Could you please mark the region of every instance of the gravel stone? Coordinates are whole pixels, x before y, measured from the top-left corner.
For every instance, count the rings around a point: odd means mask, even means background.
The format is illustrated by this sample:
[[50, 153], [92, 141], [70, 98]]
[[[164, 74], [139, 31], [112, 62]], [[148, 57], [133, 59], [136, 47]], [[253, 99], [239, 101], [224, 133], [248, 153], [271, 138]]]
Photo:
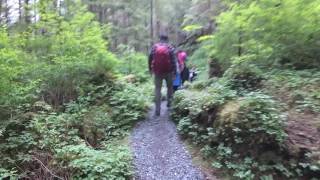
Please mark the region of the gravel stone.
[[154, 117], [154, 106], [150, 111], [146, 120], [137, 124], [132, 133], [130, 139], [131, 148], [134, 156], [135, 175], [134, 179], [143, 180], [205, 180], [204, 176], [198, 168], [192, 165], [192, 159], [186, 150], [178, 136], [175, 124], [170, 120], [168, 110], [164, 101], [161, 108], [162, 112], [160, 117]]

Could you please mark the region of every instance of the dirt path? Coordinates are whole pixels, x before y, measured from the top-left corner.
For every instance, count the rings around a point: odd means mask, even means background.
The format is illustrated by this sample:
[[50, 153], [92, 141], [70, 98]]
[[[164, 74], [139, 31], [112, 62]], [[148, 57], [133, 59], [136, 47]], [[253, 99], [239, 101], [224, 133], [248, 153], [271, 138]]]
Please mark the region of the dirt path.
[[134, 155], [135, 175], [136, 179], [143, 180], [201, 180], [205, 179], [200, 170], [192, 165], [191, 157], [186, 150], [178, 137], [175, 124], [169, 120], [169, 114], [163, 102], [162, 107], [162, 112], [160, 117], [153, 117], [153, 109], [151, 109], [146, 120], [138, 124], [135, 128], [130, 138], [132, 151]]

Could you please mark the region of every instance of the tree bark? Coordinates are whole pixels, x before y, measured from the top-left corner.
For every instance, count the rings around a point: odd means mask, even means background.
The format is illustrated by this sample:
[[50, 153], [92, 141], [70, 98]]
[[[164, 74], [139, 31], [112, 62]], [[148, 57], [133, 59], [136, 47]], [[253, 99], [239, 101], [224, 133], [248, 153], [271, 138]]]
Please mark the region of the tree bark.
[[58, 0], [53, 0], [53, 7], [56, 11], [57, 10], [58, 4]]
[[[29, 8], [30, 4], [30, 0], [25, 0], [25, 7], [24, 11], [25, 15], [25, 22], [26, 24], [30, 24], [31, 22], [31, 20], [30, 17], [31, 19], [30, 14], [30, 6]], [[35, 15], [36, 17], [36, 14]]]
[[62, 13], [62, 0], [58, 0], [59, 4], [58, 5], [58, 13], [61, 17]]
[[9, 26], [10, 21], [10, 17], [8, 16], [10, 16], [9, 13], [10, 8], [8, 2], [8, 0], [5, 0], [5, 17], [7, 26]]
[[1, 0], [0, 1], [0, 26], [2, 23], [2, 8], [3, 6], [2, 5], [3, 1]]
[[22, 20], [22, 0], [19, 0], [18, 4], [19, 2], [18, 12], [19, 10], [19, 22], [23, 21]]
[[[29, 11], [30, 9], [30, 13], [31, 11], [32, 9], [33, 11], [34, 17], [33, 18], [34, 22], [37, 22], [37, 14], [39, 14], [37, 11], [39, 6], [38, 5], [36, 2], [33, 7], [33, 9], [30, 8]], [[32, 22], [32, 18], [30, 15], [30, 24]], [[36, 1], [38, 0], [33, 0]], [[40, 19], [40, 14], [39, 17]]]
[[161, 32], [161, 21], [160, 17], [161, 11], [160, 12], [161, 2], [160, 4], [159, 0], [155, 0], [154, 5], [154, 13], [155, 25], [154, 23], [155, 27], [155, 30], [154, 35], [156, 39], [160, 34], [164, 34], [166, 32]]
[[213, 8], [212, 5], [212, 0], [208, 0], [209, 15], [209, 29], [212, 33], [213, 29], [213, 24], [214, 22], [212, 17], [210, 16], [213, 16], [212, 9]]
[[99, 14], [98, 19], [99, 17], [99, 21], [102, 25], [103, 21], [103, 17], [104, 19], [103, 14], [103, 10], [102, 12], [103, 8], [102, 5], [99, 5], [97, 10], [98, 12], [98, 16]]
[[[238, 55], [239, 57], [242, 56], [242, 50], [243, 52], [242, 47], [242, 27], [240, 26], [238, 34]], [[237, 1], [239, 5], [241, 4], [240, 0]]]
[[150, 37], [151, 41], [150, 42], [151, 46], [152, 46], [154, 42], [153, 43], [154, 38], [154, 34], [153, 21], [153, 12], [154, 14], [153, 10], [154, 6], [153, 8], [154, 5], [153, 0], [150, 0], [150, 10], [151, 8], [150, 13]]
[[239, 43], [238, 50], [238, 55], [239, 57], [242, 56], [242, 34], [241, 29], [242, 29], [240, 26], [239, 32], [238, 45]]

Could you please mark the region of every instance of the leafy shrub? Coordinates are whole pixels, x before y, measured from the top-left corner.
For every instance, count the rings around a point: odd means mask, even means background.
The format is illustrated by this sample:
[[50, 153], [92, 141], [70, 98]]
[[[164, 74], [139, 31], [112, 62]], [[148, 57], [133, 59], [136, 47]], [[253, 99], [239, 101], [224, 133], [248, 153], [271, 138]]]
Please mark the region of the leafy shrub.
[[[283, 118], [280, 114], [279, 109], [274, 100], [269, 96], [257, 92], [249, 93], [242, 97], [238, 97], [237, 92], [229, 89], [225, 81], [220, 80], [203, 89], [202, 91], [184, 90], [176, 93], [173, 105], [173, 109], [172, 116], [174, 120], [178, 124], [177, 129], [183, 136], [192, 140], [192, 142], [203, 147], [201, 151], [207, 157], [215, 157], [216, 159], [214, 166], [220, 168], [224, 167], [232, 171], [234, 177], [242, 179], [253, 179], [260, 175], [269, 175], [270, 172], [277, 171], [275, 164], [279, 162], [279, 158], [276, 153], [280, 151], [282, 143], [286, 136], [284, 129]], [[265, 164], [260, 158], [264, 152], [270, 149], [276, 152], [270, 156], [274, 158], [268, 161], [269, 165], [267, 170], [260, 171], [259, 167]], [[287, 174], [287, 177], [293, 177], [291, 171], [282, 168], [281, 174]]]
[[[53, 65], [49, 64], [38, 73], [45, 75], [43, 79], [44, 83], [42, 90], [46, 101], [56, 106], [75, 100], [80, 94], [79, 89], [92, 80], [101, 81], [96, 79], [98, 77], [103, 80], [107, 79], [107, 78], [112, 71], [111, 69], [114, 67], [116, 60], [115, 56], [105, 49], [106, 43], [102, 37], [102, 32], [98, 23], [93, 20], [94, 16], [80, 8], [80, 11], [75, 14], [70, 20], [63, 23], [60, 28], [60, 33], [55, 33], [55, 27], [57, 19], [53, 18], [43, 22], [39, 22], [39, 28], [46, 27], [54, 26], [51, 32], [46, 33], [53, 33], [51, 44], [49, 46], [47, 59], [48, 63], [53, 62]], [[83, 29], [80, 31], [77, 29]], [[106, 82], [100, 82], [101, 84]]]
[[259, 89], [261, 86], [261, 82], [264, 78], [263, 79], [262, 71], [254, 65], [252, 64], [243, 63], [239, 64], [235, 64], [233, 65], [225, 72], [224, 77], [228, 81], [229, 85], [232, 89], [238, 90], [239, 92], [243, 91], [247, 91]]
[[319, 16], [315, 14], [320, 10], [319, 1], [306, 1], [302, 4], [300, 0], [286, 0], [280, 2], [264, 0], [259, 2], [253, 1], [246, 1], [239, 3], [230, 3], [228, 10], [217, 17], [218, 29], [211, 42], [214, 47], [214, 56], [222, 62], [228, 62], [239, 61], [236, 57], [241, 56], [249, 57], [250, 61], [267, 66], [281, 65], [282, 66], [289, 66], [301, 69], [319, 67], [319, 54], [314, 47], [316, 47], [319, 40], [319, 24], [314, 23]]
[[225, 101], [230, 100], [236, 97], [236, 92], [231, 90], [227, 87], [217, 82], [208, 87], [203, 91], [189, 91], [185, 90], [176, 93], [173, 103], [173, 109], [172, 116], [174, 120], [178, 123], [178, 127], [181, 133], [192, 138], [195, 143], [206, 142], [211, 141], [208, 134], [210, 133], [213, 124], [217, 117], [217, 112], [219, 111], [219, 107], [225, 103]]
[[18, 97], [13, 95], [9, 92], [16, 92], [20, 90], [20, 85], [24, 86], [24, 83], [19, 83], [18, 79], [19, 79], [20, 75], [24, 73], [28, 68], [24, 68], [25, 64], [24, 59], [28, 56], [24, 52], [12, 45], [12, 39], [7, 35], [6, 29], [0, 28], [0, 70], [1, 74], [0, 81], [0, 105], [6, 105], [10, 106], [13, 102], [17, 101]]
[[74, 145], [66, 146], [61, 149], [57, 150], [56, 157], [59, 163], [66, 164], [67, 168], [72, 168], [75, 175], [73, 178], [76, 179], [122, 179], [124, 180], [130, 178], [132, 174], [132, 167], [131, 163], [131, 157], [128, 149], [120, 146], [118, 147], [110, 147], [105, 150], [95, 150], [83, 144], [79, 145]]
[[211, 44], [207, 42], [203, 42], [198, 49], [196, 49], [192, 55], [188, 58], [187, 65], [190, 67], [196, 67], [199, 72], [199, 78], [200, 80], [204, 80], [208, 78], [209, 69], [208, 71], [209, 64], [208, 63], [210, 59], [212, 51], [212, 46]]
[[315, 113], [319, 112], [320, 108], [320, 99], [318, 95], [318, 91], [320, 82], [320, 75], [316, 69], [307, 71], [305, 70], [298, 71], [286, 70], [280, 70], [276, 69], [271, 72], [267, 74], [267, 81], [263, 85], [266, 92], [276, 97], [281, 101], [287, 104], [289, 108], [295, 108], [301, 111], [310, 111]]
[[[178, 129], [184, 134], [193, 133], [191, 137], [194, 137], [203, 135], [203, 140], [207, 140], [212, 143], [214, 138], [218, 142], [224, 141], [239, 144], [245, 144], [250, 146], [254, 144], [259, 145], [259, 143], [264, 144], [278, 144], [284, 139], [285, 135], [283, 129], [282, 119], [275, 103], [269, 96], [257, 93], [249, 93], [244, 97], [236, 98], [236, 93], [225, 86], [218, 83], [216, 83], [206, 89], [206, 93], [193, 91], [182, 91], [177, 93], [174, 101], [173, 112], [173, 117], [178, 123]], [[257, 139], [253, 138], [251, 134], [257, 134], [253, 137], [259, 138]], [[210, 132], [212, 128], [214, 128], [214, 132]]]
[[135, 75], [138, 79], [138, 82], [144, 82], [147, 80], [148, 70], [148, 63], [146, 55], [143, 54], [135, 51], [135, 50], [129, 47], [123, 45], [118, 48], [120, 62], [118, 66], [119, 71], [123, 74], [129, 75], [131, 74]]
[[150, 85], [148, 84], [140, 87], [136, 85], [132, 84], [124, 84], [124, 86], [112, 96], [110, 100], [110, 105], [115, 108], [113, 108], [113, 113], [112, 118], [114, 118], [118, 122], [120, 126], [123, 125], [125, 126], [130, 125], [143, 118], [144, 114], [149, 106], [151, 101], [152, 101], [152, 95], [151, 95], [153, 92]]
[[216, 81], [216, 79], [211, 79], [207, 80], [199, 80], [191, 84], [189, 88], [191, 89], [198, 90], [202, 90], [211, 85], [215, 82], [213, 81]]
[[[72, 178], [81, 179], [128, 179], [131, 175], [131, 158], [127, 146], [114, 143], [126, 137], [131, 126], [143, 116], [147, 106], [152, 99], [152, 90], [149, 85], [142, 85], [142, 88], [132, 84], [124, 84], [114, 77], [119, 76], [117, 69], [118, 59], [114, 54], [107, 50], [108, 43], [103, 36], [108, 28], [104, 27], [94, 20], [95, 18], [80, 1], [69, 1], [63, 4], [63, 13], [59, 14], [49, 1], [40, 1], [35, 4], [39, 11], [39, 20], [31, 23], [17, 32], [0, 27], [0, 120], [0, 178], [14, 178], [19, 177], [29, 179], [54, 179], [60, 176], [66, 179]], [[137, 71], [140, 82], [144, 81], [145, 75], [142, 69], [146, 70], [145, 56], [131, 51], [127, 56], [133, 62], [131, 71]]]
[[276, 103], [268, 96], [258, 93], [249, 93], [244, 97], [228, 103], [223, 106], [219, 115], [220, 117], [214, 123], [214, 127], [218, 136], [220, 140], [227, 142], [229, 141], [233, 144], [243, 144], [247, 147], [251, 147], [251, 149], [259, 147], [259, 145], [276, 145], [282, 143], [285, 137], [284, 129], [283, 124], [283, 120], [277, 107]]
[[[106, 50], [107, 43], [103, 37], [103, 31], [98, 22], [94, 21], [94, 15], [90, 13], [78, 2], [69, 2], [76, 11], [70, 14], [68, 18], [58, 15], [55, 10], [50, 8], [51, 4], [47, 2], [39, 2], [39, 8], [45, 9], [45, 11], [39, 10], [41, 14], [42, 18], [32, 25], [33, 34], [28, 31], [17, 33], [8, 36], [7, 30], [1, 27], [0, 34], [1, 43], [0, 47], [1, 61], [1, 70], [4, 74], [1, 79], [0, 92], [9, 95], [11, 101], [14, 101], [16, 94], [20, 97], [29, 94], [37, 94], [29, 91], [34, 91], [41, 92], [41, 97], [48, 103], [55, 106], [60, 106], [71, 101], [76, 99], [81, 93], [83, 86], [94, 80], [102, 84], [106, 79], [110, 79], [117, 61], [115, 55]], [[30, 87], [28, 92], [24, 88], [36, 83], [36, 88]], [[66, 8], [71, 8], [67, 5]]]
[[[1, 166], [9, 169], [17, 164], [35, 173], [26, 175], [26, 177], [34, 178], [37, 176], [45, 176], [42, 174], [38, 174], [37, 168], [40, 162], [49, 168], [51, 171], [59, 176], [72, 177], [80, 179], [95, 177], [99, 177], [109, 179], [127, 179], [131, 174], [131, 158], [127, 148], [123, 147], [115, 142], [122, 139], [127, 135], [129, 130], [135, 122], [142, 118], [151, 99], [149, 96], [152, 92], [149, 85], [144, 85], [142, 89], [136, 85], [123, 83], [124, 84], [111, 86], [107, 85], [90, 87], [91, 92], [84, 96], [79, 97], [75, 100], [65, 105], [64, 112], [54, 112], [53, 108], [44, 102], [38, 102], [30, 108], [23, 110], [28, 113], [20, 117], [16, 117], [5, 124], [1, 130], [0, 143], [0, 158], [8, 160], [10, 163], [4, 164], [0, 162]], [[11, 154], [18, 149], [23, 152], [17, 154]]]
[[3, 168], [0, 168], [0, 179], [9, 178], [13, 178], [11, 179], [15, 178], [19, 178], [18, 177], [16, 173], [16, 171], [12, 170], [8, 170]]

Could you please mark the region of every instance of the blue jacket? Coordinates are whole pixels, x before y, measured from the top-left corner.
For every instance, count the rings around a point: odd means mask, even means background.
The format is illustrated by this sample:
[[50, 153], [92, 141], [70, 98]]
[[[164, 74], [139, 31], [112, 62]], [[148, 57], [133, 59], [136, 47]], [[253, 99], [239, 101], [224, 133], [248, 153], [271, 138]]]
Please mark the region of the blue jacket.
[[181, 84], [182, 82], [180, 73], [176, 73], [176, 77], [173, 82], [173, 86], [181, 86]]

